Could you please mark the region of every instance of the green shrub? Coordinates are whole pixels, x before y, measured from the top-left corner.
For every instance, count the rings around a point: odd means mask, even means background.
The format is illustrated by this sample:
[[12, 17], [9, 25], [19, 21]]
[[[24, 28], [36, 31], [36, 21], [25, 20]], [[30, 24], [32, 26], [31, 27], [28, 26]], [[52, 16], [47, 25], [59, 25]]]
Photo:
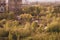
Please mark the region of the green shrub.
[[31, 23], [31, 28], [34, 33], [38, 27], [38, 23], [34, 21]]
[[56, 22], [53, 22], [49, 25], [47, 27], [47, 31], [50, 32], [60, 32], [60, 23], [55, 21]]
[[0, 28], [0, 37], [8, 37], [9, 33], [7, 31], [6, 32], [4, 28]]
[[21, 14], [20, 17], [23, 21], [30, 21], [32, 19], [32, 15], [30, 14]]

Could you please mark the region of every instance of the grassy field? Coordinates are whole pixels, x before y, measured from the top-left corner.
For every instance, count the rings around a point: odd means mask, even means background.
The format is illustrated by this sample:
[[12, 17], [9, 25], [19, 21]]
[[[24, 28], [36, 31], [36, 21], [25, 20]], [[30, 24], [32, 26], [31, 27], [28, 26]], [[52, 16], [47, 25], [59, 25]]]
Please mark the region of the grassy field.
[[60, 6], [55, 7], [57, 6], [46, 6], [48, 7], [44, 6], [35, 6], [27, 7], [29, 6], [25, 7], [24, 7], [20, 9], [17, 13], [13, 12], [9, 12], [8, 14], [8, 12], [4, 13], [0, 13], [0, 40], [60, 40]]

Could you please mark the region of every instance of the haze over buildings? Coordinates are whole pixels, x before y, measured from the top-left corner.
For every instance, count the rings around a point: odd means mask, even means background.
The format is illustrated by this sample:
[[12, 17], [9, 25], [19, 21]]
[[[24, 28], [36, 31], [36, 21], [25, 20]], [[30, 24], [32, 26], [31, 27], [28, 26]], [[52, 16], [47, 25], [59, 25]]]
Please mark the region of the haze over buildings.
[[6, 3], [8, 3], [8, 0], [6, 0]]

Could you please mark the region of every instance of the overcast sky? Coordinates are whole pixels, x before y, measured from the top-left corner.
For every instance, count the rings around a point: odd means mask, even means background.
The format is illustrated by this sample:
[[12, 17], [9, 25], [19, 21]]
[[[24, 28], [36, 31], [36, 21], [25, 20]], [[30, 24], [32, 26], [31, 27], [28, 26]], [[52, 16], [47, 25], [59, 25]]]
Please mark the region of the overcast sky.
[[[60, 1], [60, 0], [27, 0], [26, 1], [30, 2], [37, 2], [35, 1], [42, 2], [53, 2]], [[24, 1], [26, 0], [23, 0], [22, 1], [24, 3], [26, 2]]]
[[[51, 2], [60, 1], [60, 0], [27, 0], [25, 1], [31, 2], [37, 2], [35, 1], [42, 2]], [[8, 0], [6, 0], [6, 3], [8, 3]], [[25, 0], [24, 0], [22, 0], [24, 4]]]
[[8, 0], [6, 0], [6, 3], [8, 3]]

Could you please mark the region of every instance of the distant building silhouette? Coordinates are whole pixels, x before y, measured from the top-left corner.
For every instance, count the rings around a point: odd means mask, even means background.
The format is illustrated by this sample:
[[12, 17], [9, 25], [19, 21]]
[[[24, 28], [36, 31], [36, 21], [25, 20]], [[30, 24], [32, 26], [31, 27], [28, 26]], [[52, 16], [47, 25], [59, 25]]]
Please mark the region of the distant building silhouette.
[[6, 1], [4, 0], [0, 0], [0, 13], [2, 13], [6, 11], [5, 8], [6, 10]]
[[8, 0], [8, 7], [9, 11], [13, 11], [17, 12], [20, 8], [22, 1], [23, 0]]

